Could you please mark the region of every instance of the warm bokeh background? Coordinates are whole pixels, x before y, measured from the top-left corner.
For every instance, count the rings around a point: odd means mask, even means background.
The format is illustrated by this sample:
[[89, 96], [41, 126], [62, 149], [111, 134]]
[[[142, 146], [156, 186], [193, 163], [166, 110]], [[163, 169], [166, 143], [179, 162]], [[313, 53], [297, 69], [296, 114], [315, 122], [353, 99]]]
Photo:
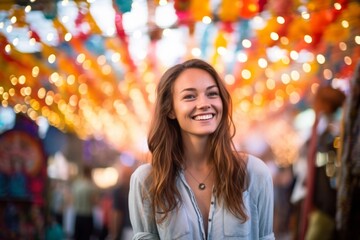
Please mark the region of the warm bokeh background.
[[[30, 0], [2, 0], [0, 6], [0, 133], [14, 128], [16, 116], [27, 116], [39, 129], [39, 137], [44, 145], [48, 177], [66, 181], [77, 173], [78, 166], [85, 163], [95, 168], [94, 179], [101, 188], [106, 189], [117, 183], [119, 165], [132, 165], [134, 160], [147, 161], [148, 155], [146, 142], [148, 126], [152, 116], [156, 85], [162, 73], [169, 67], [190, 58], [201, 58], [211, 63], [220, 73], [227, 85], [233, 99], [233, 116], [237, 129], [234, 141], [239, 148], [263, 158], [272, 168], [277, 184], [287, 186], [293, 181], [283, 169], [292, 168], [302, 156], [301, 151], [304, 145], [309, 139], [315, 116], [312, 106], [314, 96], [319, 86], [330, 86], [339, 89], [347, 95], [350, 90], [350, 82], [354, 75], [360, 54], [360, 2], [347, 0], [150, 0]], [[342, 116], [340, 111], [335, 120], [340, 123]], [[24, 125], [19, 119], [17, 124]]]

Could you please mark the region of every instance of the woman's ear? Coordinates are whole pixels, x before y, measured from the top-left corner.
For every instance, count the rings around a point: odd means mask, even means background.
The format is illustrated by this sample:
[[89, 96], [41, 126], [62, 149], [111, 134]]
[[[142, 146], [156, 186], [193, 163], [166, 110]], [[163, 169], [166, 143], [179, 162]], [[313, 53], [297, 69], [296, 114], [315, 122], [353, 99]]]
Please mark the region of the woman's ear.
[[173, 111], [171, 111], [168, 115], [169, 118], [172, 119], [176, 119], [176, 117]]

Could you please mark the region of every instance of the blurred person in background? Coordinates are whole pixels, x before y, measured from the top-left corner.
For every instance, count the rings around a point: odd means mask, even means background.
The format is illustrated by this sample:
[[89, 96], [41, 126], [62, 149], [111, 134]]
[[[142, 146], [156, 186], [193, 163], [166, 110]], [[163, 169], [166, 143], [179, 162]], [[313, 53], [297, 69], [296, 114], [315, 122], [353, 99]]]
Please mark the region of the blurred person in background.
[[133, 167], [124, 165], [121, 165], [119, 172], [119, 177], [118, 184], [113, 192], [113, 208], [111, 220], [110, 224], [111, 226], [111, 233], [109, 238], [112, 240], [128, 240], [132, 239], [133, 233], [130, 221], [129, 215], [129, 211], [128, 198], [130, 177], [133, 172]]
[[67, 187], [67, 183], [61, 180], [53, 180], [51, 183], [51, 189], [50, 187], [51, 195], [51, 206], [50, 204], [52, 214], [55, 216], [55, 219], [58, 224], [63, 227], [64, 223], [64, 213], [66, 204], [68, 204], [69, 199], [69, 195]]
[[51, 213], [49, 214], [48, 215], [46, 220], [45, 235], [45, 239], [48, 240], [61, 240], [65, 239], [65, 235], [61, 225], [58, 222], [55, 215]]
[[73, 205], [75, 217], [74, 234], [74, 240], [90, 240], [94, 232], [94, 224], [93, 211], [96, 204], [97, 198], [97, 194], [98, 190], [92, 180], [92, 169], [88, 166], [84, 166], [83, 170], [83, 174], [77, 177], [74, 181], [72, 187], [72, 191]]
[[308, 170], [307, 194], [305, 204], [305, 210], [309, 211], [309, 222], [305, 237], [306, 240], [333, 240], [337, 239], [335, 226], [336, 204], [337, 204], [336, 173], [338, 165], [336, 158], [337, 154], [334, 141], [340, 134], [340, 121], [337, 113], [344, 103], [346, 96], [341, 90], [332, 88], [331, 86], [320, 86], [315, 95], [313, 103], [313, 107], [316, 117], [314, 125], [313, 135], [308, 148], [309, 153]]
[[111, 217], [113, 209], [112, 208], [113, 203], [112, 198], [112, 192], [110, 188], [109, 190], [105, 190], [101, 195], [98, 202], [98, 211], [100, 211], [100, 216], [99, 217], [100, 219], [97, 231], [97, 235], [99, 240], [103, 240], [108, 238], [110, 227], [110, 225], [113, 221]]

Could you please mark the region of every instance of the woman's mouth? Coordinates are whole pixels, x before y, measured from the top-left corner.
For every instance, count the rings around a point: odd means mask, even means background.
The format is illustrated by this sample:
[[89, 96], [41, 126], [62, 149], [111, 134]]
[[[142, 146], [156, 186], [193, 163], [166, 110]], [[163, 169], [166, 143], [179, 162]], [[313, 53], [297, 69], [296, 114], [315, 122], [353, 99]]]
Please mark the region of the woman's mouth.
[[201, 115], [198, 115], [193, 117], [194, 120], [199, 121], [212, 119], [215, 115], [216, 114], [205, 114]]

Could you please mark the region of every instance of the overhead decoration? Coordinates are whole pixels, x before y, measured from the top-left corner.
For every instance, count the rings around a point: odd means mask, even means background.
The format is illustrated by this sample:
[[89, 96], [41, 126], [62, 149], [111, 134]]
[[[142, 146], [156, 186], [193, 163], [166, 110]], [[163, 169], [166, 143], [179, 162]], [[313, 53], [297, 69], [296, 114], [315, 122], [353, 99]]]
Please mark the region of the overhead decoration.
[[24, 8], [19, 6], [14, 5], [10, 10], [8, 14], [9, 19], [13, 21], [14, 22], [12, 25], [13, 27], [18, 28], [24, 27], [27, 26], [26, 19], [26, 13]]
[[115, 22], [116, 32], [118, 37], [120, 41], [119, 43], [121, 44], [121, 50], [120, 54], [129, 68], [129, 71], [134, 71], [135, 67], [135, 65], [130, 55], [129, 48], [129, 43], [128, 36], [125, 31], [124, 29], [123, 22], [123, 14], [120, 12], [116, 11], [115, 14]]
[[239, 16], [244, 19], [249, 19], [256, 16], [259, 12], [260, 8], [259, 4], [260, 4], [258, 0], [243, 0], [240, 9]]
[[174, 0], [174, 7], [176, 14], [178, 18], [178, 23], [179, 25], [183, 24], [187, 24], [193, 21], [190, 10], [191, 2], [191, 0]]
[[212, 16], [210, 4], [210, 0], [194, 0], [190, 1], [190, 10], [192, 14], [192, 17], [193, 21], [202, 21], [204, 17], [210, 17]]
[[[168, 65], [193, 57], [198, 57], [213, 63], [224, 79], [233, 97], [235, 118], [239, 124], [261, 124], [264, 119], [281, 115], [291, 110], [295, 111], [306, 102], [306, 95], [311, 95], [319, 85], [335, 85], [346, 89], [360, 55], [360, 2], [347, 0], [329, 1], [312, 0], [308, 1], [266, 0], [222, 0], [215, 4], [211, 1], [189, 0], [120, 1], [116, 0], [72, 1], [66, 0], [48, 3], [42, 2], [21, 5], [0, 3], [0, 63], [2, 67], [0, 74], [0, 101], [2, 106], [11, 106], [15, 112], [25, 114], [35, 121], [40, 117], [45, 117], [53, 127], [65, 132], [73, 132], [83, 139], [93, 137], [107, 141], [120, 150], [146, 151], [146, 136], [155, 97], [155, 88], [160, 76]], [[48, 17], [45, 9], [55, 9], [55, 17]], [[172, 17], [177, 19], [170, 24], [164, 24]]]
[[115, 0], [115, 4], [118, 8], [119, 11], [123, 13], [130, 12], [131, 10], [132, 2], [134, 1], [130, 0]]
[[79, 35], [79, 37], [86, 39], [90, 34], [101, 34], [102, 32], [93, 18], [91, 14], [89, 9], [90, 5], [86, 2], [79, 2], [79, 9], [77, 17], [75, 21], [75, 27], [77, 28]]
[[220, 4], [218, 14], [219, 19], [224, 22], [233, 22], [238, 20], [239, 18], [242, 1], [240, 0], [234, 0], [236, 1], [230, 0], [222, 0]]

